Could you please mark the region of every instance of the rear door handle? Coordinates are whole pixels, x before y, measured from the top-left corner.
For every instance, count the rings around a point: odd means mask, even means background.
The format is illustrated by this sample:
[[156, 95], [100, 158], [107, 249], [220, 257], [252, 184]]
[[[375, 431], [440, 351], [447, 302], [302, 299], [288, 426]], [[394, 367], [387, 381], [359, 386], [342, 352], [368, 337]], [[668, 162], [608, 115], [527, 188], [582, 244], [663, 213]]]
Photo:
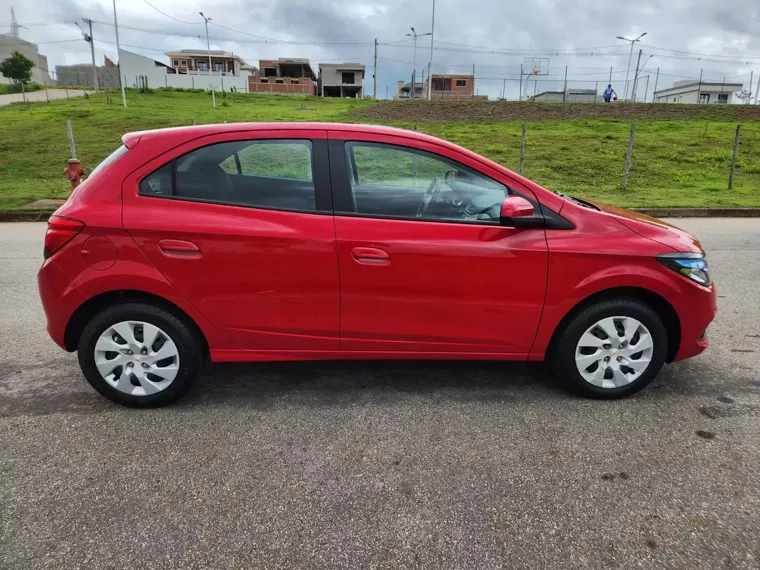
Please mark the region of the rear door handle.
[[357, 263], [369, 265], [388, 265], [390, 262], [390, 255], [385, 251], [381, 249], [370, 247], [356, 247], [352, 249], [352, 255]]
[[171, 257], [200, 258], [201, 254], [200, 248], [194, 243], [185, 240], [163, 239], [158, 242], [159, 247], [164, 254]]

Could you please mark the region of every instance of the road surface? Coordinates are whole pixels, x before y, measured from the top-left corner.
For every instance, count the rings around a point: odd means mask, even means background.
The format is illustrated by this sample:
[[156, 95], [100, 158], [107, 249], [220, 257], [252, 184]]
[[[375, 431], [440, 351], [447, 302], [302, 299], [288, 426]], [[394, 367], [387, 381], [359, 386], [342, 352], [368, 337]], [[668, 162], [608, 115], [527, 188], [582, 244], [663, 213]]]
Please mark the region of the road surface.
[[704, 241], [718, 288], [720, 313], [710, 330], [711, 348], [699, 358], [668, 366], [649, 388], [625, 401], [603, 402], [580, 399], [561, 391], [539, 365], [484, 363], [314, 363], [212, 366], [180, 404], [160, 410], [129, 410], [104, 401], [81, 377], [75, 355], [62, 352], [47, 338], [34, 278], [42, 256], [43, 224], [0, 224], [0, 497], [0, 568], [227, 568], [524, 569], [613, 568], [760, 569], [760, 345], [760, 220], [678, 220]]

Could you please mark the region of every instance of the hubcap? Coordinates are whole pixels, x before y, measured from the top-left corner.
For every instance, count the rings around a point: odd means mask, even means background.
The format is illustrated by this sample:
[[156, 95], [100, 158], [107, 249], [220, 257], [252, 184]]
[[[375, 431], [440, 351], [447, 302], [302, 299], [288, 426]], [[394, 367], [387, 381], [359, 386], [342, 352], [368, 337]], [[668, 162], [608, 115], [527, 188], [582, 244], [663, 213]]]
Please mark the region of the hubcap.
[[102, 333], [97, 342], [94, 351], [95, 364], [103, 379], [110, 385], [120, 391], [135, 396], [148, 396], [166, 389], [175, 379], [179, 370], [179, 354], [175, 344], [163, 330], [147, 322], [135, 321], [124, 321], [111, 326]]
[[631, 383], [641, 376], [650, 364], [653, 353], [653, 339], [648, 329], [639, 321], [631, 317], [617, 316], [603, 319], [591, 326], [581, 337], [576, 347], [575, 358], [577, 368], [582, 377], [592, 385], [602, 388], [617, 388]]

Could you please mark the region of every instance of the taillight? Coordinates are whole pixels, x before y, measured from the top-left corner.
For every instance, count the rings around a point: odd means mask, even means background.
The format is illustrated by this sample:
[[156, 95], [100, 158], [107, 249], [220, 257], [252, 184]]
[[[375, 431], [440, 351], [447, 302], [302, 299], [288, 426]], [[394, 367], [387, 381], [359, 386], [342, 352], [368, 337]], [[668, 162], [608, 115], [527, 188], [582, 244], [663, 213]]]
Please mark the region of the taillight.
[[44, 251], [44, 258], [47, 259], [57, 252], [83, 230], [85, 226], [83, 222], [74, 219], [58, 216], [51, 216], [48, 221], [48, 227], [45, 238]]

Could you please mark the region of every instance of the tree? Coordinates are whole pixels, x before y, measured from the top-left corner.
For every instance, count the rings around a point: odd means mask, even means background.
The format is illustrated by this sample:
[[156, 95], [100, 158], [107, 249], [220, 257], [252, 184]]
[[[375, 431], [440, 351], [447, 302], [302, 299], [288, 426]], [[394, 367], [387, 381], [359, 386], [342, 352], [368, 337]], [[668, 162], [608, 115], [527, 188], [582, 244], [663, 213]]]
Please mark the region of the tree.
[[5, 77], [12, 80], [15, 83], [20, 84], [23, 96], [25, 101], [24, 85], [31, 80], [31, 71], [35, 63], [18, 51], [14, 51], [9, 58], [4, 59], [0, 64], [0, 73]]
[[749, 104], [752, 94], [751, 92], [746, 89], [742, 89], [741, 91], [736, 93], [737, 98], [741, 100], [743, 104]]

